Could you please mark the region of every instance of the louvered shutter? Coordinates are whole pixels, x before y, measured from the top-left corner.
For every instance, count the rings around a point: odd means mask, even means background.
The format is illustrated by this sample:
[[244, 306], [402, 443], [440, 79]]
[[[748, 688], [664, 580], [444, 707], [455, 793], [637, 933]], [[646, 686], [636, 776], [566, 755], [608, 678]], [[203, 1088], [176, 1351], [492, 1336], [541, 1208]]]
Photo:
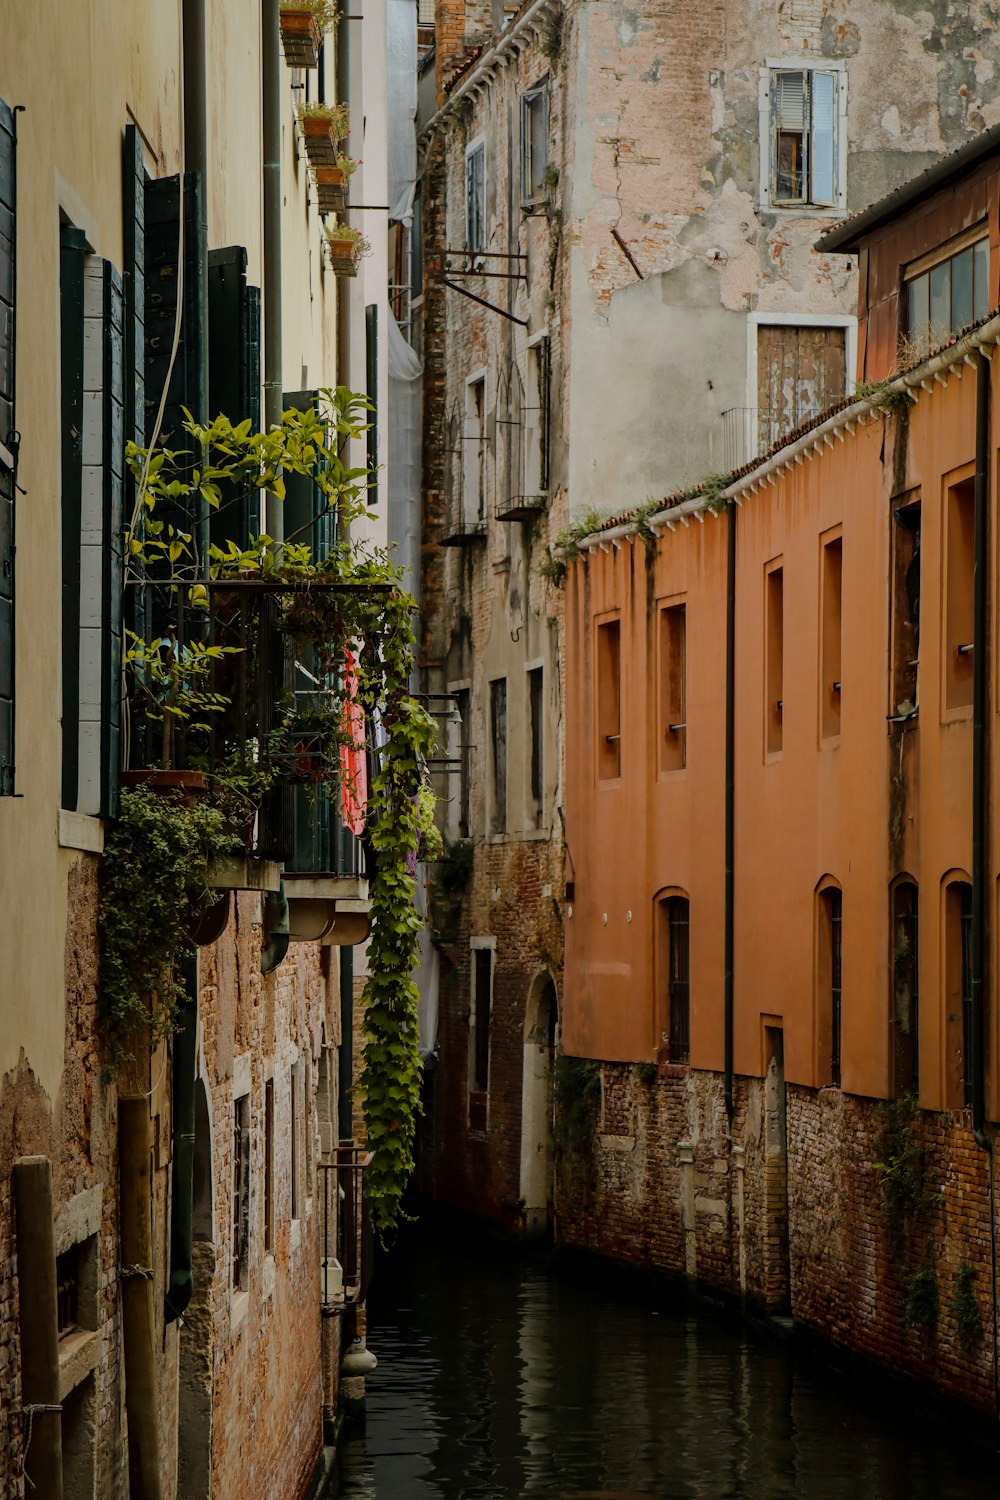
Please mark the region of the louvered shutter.
[[84, 398], [84, 267], [86, 244], [83, 232], [71, 225], [62, 226], [60, 241], [60, 398], [62, 573], [61, 603], [62, 617], [62, 773], [61, 806], [68, 810], [77, 810], [79, 783], [80, 627]]
[[805, 163], [807, 107], [807, 74], [803, 71], [778, 71], [772, 77], [771, 93], [772, 111], [772, 180], [776, 199], [781, 202], [800, 202], [805, 196]]
[[[209, 411], [212, 418], [223, 413], [236, 423], [249, 419], [256, 431], [260, 424], [260, 290], [247, 284], [247, 252], [241, 245], [209, 251], [208, 262], [209, 373]], [[211, 540], [220, 545], [231, 538], [242, 546], [260, 530], [259, 493], [254, 487], [235, 498], [225, 496], [219, 509], [209, 516]]]
[[834, 205], [837, 197], [836, 168], [837, 81], [835, 74], [813, 71], [810, 80], [811, 126], [809, 199], [813, 204]]
[[16, 436], [14, 402], [15, 346], [14, 338], [15, 154], [14, 116], [8, 106], [0, 100], [0, 446], [0, 620], [0, 796], [14, 793], [14, 502], [15, 492], [13, 468], [16, 452]]

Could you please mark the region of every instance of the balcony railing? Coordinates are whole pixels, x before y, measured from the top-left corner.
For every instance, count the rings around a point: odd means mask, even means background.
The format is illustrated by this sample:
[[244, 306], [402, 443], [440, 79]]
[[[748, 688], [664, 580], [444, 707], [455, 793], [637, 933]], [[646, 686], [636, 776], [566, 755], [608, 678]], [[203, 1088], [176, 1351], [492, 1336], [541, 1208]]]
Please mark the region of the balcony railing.
[[774, 444], [801, 425], [820, 413], [821, 407], [806, 406], [801, 409], [792, 411], [761, 408], [732, 408], [723, 412], [723, 469], [727, 472], [738, 469], [769, 450]]
[[365, 1191], [365, 1172], [372, 1160], [372, 1154], [364, 1147], [347, 1142], [337, 1147], [335, 1160], [317, 1165], [320, 1202], [321, 1305], [324, 1311], [333, 1312], [348, 1304], [363, 1301], [371, 1278], [373, 1255], [373, 1241], [370, 1216]]

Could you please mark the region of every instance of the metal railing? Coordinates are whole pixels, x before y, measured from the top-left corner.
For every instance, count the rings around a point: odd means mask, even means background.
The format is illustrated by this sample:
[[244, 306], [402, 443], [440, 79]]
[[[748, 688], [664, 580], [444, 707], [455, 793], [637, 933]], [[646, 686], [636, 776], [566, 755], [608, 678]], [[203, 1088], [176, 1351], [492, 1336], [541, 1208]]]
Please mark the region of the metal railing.
[[726, 472], [739, 468], [766, 452], [777, 442], [802, 424], [819, 415], [821, 407], [807, 406], [799, 410], [789, 411], [756, 407], [730, 408], [722, 413], [723, 427], [723, 468]]
[[320, 1292], [322, 1310], [332, 1311], [364, 1300], [372, 1274], [373, 1242], [370, 1216], [365, 1189], [365, 1172], [374, 1156], [366, 1147], [346, 1142], [336, 1147], [336, 1160], [318, 1164], [318, 1184], [320, 1200], [321, 1263]]

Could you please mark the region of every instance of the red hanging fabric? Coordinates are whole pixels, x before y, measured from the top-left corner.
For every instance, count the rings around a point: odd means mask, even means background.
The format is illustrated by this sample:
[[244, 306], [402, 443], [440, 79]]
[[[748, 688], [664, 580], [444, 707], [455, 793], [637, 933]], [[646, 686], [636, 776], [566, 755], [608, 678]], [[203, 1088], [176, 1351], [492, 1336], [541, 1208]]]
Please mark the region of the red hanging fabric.
[[342, 727], [346, 738], [340, 749], [341, 783], [341, 809], [343, 825], [358, 837], [362, 834], [366, 815], [368, 794], [364, 710], [357, 697], [356, 657], [348, 650], [345, 660]]

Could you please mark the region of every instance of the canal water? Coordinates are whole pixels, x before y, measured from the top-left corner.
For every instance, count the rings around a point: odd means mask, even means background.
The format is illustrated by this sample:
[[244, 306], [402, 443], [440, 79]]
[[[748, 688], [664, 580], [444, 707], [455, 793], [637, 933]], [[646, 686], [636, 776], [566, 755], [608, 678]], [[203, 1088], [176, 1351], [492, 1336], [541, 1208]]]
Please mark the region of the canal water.
[[398, 1251], [378, 1269], [370, 1298], [368, 1340], [380, 1363], [368, 1383], [366, 1432], [343, 1445], [339, 1500], [729, 1500], [996, 1500], [1000, 1493], [1000, 1460], [958, 1431], [930, 1423], [905, 1405], [809, 1364], [786, 1344], [745, 1331], [728, 1318], [673, 1304], [667, 1294], [654, 1303], [609, 1272], [582, 1279], [539, 1261], [509, 1259], [477, 1249], [464, 1252], [426, 1241]]

